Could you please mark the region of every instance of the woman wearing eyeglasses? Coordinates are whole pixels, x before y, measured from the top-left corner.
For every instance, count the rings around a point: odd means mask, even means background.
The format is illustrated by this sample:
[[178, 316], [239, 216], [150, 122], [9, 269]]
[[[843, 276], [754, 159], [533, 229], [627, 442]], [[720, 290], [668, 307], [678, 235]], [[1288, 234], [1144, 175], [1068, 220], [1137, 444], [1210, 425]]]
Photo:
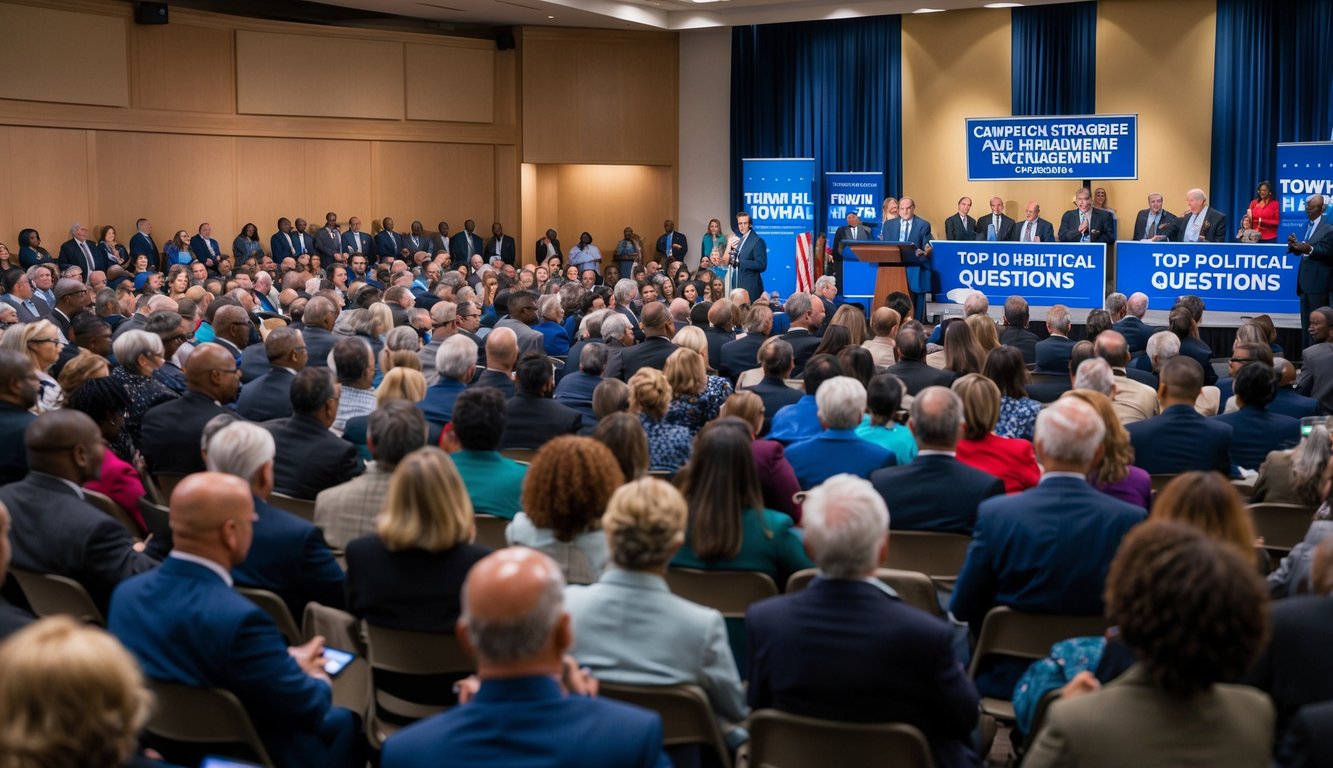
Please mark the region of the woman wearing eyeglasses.
[[21, 353], [27, 356], [37, 370], [41, 385], [41, 393], [34, 411], [39, 414], [57, 408], [63, 394], [57, 380], [48, 373], [58, 358], [63, 345], [57, 327], [47, 319], [33, 322], [13, 327], [6, 331], [0, 339], [0, 347]]

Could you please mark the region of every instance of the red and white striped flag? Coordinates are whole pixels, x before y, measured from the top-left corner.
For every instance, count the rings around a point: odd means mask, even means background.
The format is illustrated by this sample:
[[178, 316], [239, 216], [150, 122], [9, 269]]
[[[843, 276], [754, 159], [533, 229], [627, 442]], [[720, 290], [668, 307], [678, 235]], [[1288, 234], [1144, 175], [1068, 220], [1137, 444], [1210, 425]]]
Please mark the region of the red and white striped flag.
[[811, 232], [803, 232], [796, 237], [796, 291], [801, 292], [812, 292], [814, 285], [814, 269], [812, 253], [813, 237]]

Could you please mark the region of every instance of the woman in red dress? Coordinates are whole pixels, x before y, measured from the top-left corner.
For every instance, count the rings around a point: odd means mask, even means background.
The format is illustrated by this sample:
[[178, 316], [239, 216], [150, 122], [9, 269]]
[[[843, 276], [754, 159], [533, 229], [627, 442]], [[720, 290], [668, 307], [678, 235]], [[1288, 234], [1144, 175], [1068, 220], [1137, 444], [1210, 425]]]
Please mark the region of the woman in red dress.
[[1001, 407], [1001, 396], [997, 384], [979, 374], [969, 373], [956, 380], [951, 387], [963, 402], [966, 427], [964, 435], [956, 446], [956, 458], [962, 463], [1003, 480], [1006, 493], [1016, 493], [1035, 486], [1040, 478], [1040, 470], [1037, 464], [1032, 443], [1024, 439], [1002, 437], [994, 433]]

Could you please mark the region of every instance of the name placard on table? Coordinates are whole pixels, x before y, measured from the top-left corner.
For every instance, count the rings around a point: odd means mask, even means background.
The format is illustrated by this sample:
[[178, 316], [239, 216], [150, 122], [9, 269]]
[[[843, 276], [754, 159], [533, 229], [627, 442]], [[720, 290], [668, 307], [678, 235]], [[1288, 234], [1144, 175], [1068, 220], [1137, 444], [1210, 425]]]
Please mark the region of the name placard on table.
[[1073, 309], [1089, 310], [1103, 306], [1106, 275], [1106, 245], [1101, 243], [1048, 243], [973, 241], [937, 241], [933, 243], [932, 266], [939, 275], [942, 293], [935, 301], [961, 304], [974, 290], [983, 293], [992, 306], [1001, 306], [1010, 295], [1021, 295], [1032, 305], [1044, 306], [1063, 304]]
[[1296, 284], [1301, 256], [1287, 252], [1286, 245], [1206, 243], [1146, 242], [1123, 241], [1117, 244], [1115, 288], [1126, 296], [1139, 291], [1149, 296], [1149, 309], [1169, 310], [1180, 296], [1191, 294], [1201, 297], [1209, 310], [1250, 314], [1299, 314]]

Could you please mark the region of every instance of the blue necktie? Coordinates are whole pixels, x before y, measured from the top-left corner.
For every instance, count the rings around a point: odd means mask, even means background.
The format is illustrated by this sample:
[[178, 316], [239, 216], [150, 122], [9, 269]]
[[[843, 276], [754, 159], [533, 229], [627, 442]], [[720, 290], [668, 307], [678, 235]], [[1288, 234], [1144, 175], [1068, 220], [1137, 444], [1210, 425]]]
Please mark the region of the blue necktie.
[[905, 242], [908, 240], [908, 236], [909, 222], [905, 220], [901, 223], [900, 234], [899, 242]]
[[1318, 223], [1318, 219], [1310, 222], [1305, 238], [1306, 243], [1311, 239], [1316, 228]]

